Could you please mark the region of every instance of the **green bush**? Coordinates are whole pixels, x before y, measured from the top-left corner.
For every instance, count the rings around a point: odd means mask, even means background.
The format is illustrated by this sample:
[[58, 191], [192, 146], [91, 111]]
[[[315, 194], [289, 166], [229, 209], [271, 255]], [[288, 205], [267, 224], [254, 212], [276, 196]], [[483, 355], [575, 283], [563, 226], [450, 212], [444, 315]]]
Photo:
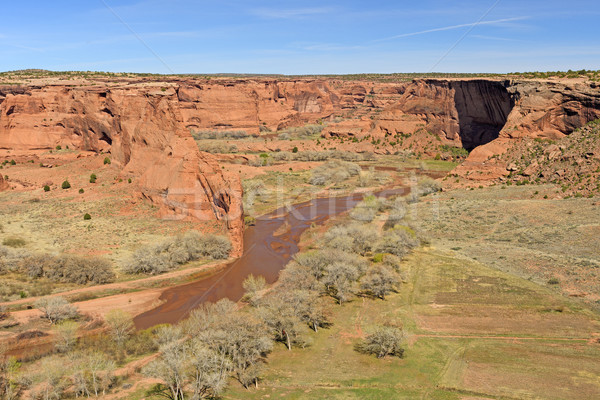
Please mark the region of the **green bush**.
[[298, 147], [295, 146], [292, 150], [292, 153], [298, 153]]
[[44, 185], [43, 190], [46, 192], [50, 191], [50, 187], [48, 185]]
[[63, 148], [59, 145], [57, 145], [55, 149], [57, 150], [61, 150]]
[[61, 184], [62, 189], [67, 189], [71, 188], [71, 186], [69, 182], [67, 181], [69, 180], [65, 180], [62, 184], [62, 186]]
[[79, 191], [80, 194], [83, 194], [84, 193], [84, 189], [82, 188], [80, 188]]
[[111, 161], [109, 157], [105, 157], [103, 162], [106, 166], [107, 165], [111, 164]]
[[97, 178], [96, 174], [92, 173], [90, 176], [89, 182], [91, 183], [95, 183]]
[[86, 220], [91, 220], [91, 215], [89, 213], [85, 213], [87, 214], [84, 214], [83, 219]]

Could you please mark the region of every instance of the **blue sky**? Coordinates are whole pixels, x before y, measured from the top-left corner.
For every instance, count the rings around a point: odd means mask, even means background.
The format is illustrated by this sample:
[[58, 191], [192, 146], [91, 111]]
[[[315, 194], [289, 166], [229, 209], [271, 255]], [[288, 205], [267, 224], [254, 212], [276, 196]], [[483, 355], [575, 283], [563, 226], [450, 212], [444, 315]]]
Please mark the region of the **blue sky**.
[[177, 0], [76, 0], [32, 1], [23, 0], [2, 3], [2, 24], [0, 28], [0, 71], [30, 68], [58, 70], [85, 70], [169, 73], [233, 73], [334, 74], [377, 72], [495, 72], [600, 69], [600, 5], [598, 0], [565, 0], [391, 1], [334, 1], [290, 0], [268, 1], [239, 0], [207, 1]]

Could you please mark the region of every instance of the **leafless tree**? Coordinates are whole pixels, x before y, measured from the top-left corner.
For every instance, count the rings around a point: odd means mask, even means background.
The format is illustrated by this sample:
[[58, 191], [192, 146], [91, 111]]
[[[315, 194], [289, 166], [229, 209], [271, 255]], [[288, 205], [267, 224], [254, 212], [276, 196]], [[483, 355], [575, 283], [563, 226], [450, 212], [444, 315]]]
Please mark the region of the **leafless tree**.
[[109, 388], [114, 384], [115, 380], [114, 371], [116, 366], [114, 361], [107, 359], [106, 355], [97, 351], [81, 353], [75, 355], [75, 371], [73, 378], [74, 389], [77, 395], [90, 397], [92, 394], [96, 397], [106, 394]]
[[267, 353], [272, 350], [272, 343], [268, 335], [266, 326], [247, 313], [241, 312], [235, 312], [237, 308], [234, 303], [228, 300], [222, 300], [214, 304], [206, 304], [193, 312], [186, 326], [187, 332], [209, 348], [228, 358], [231, 363], [232, 371], [237, 379], [246, 387], [252, 384], [257, 384], [261, 366]]
[[399, 276], [387, 266], [383, 264], [376, 264], [368, 269], [366, 274], [361, 281], [361, 289], [368, 293], [385, 300], [385, 296], [391, 292], [395, 291], [400, 282]]
[[65, 366], [64, 361], [57, 357], [53, 356], [49, 357], [43, 358], [40, 363], [36, 368], [37, 373], [34, 380], [35, 386], [35, 390], [43, 400], [59, 399], [63, 398], [64, 391], [68, 387], [69, 383], [67, 376], [68, 370]]
[[184, 388], [188, 379], [189, 359], [185, 341], [176, 341], [165, 344], [160, 347], [160, 357], [145, 367], [144, 373], [148, 376], [161, 380], [163, 383], [171, 400], [183, 400], [185, 397]]
[[291, 296], [287, 295], [287, 292], [279, 291], [263, 299], [259, 307], [259, 315], [268, 327], [275, 339], [286, 344], [288, 350], [291, 350], [292, 344], [300, 340], [300, 332], [302, 324], [300, 316], [305, 306]]
[[133, 317], [128, 313], [119, 309], [114, 309], [109, 312], [106, 316], [106, 321], [109, 327], [110, 332], [118, 347], [122, 347], [125, 342], [130, 336], [134, 330], [135, 326], [134, 327]]
[[58, 351], [65, 353], [70, 351], [76, 343], [77, 339], [77, 331], [79, 327], [78, 323], [74, 321], [64, 321], [54, 326], [54, 330], [56, 333], [56, 339], [55, 346]]
[[77, 308], [69, 303], [65, 298], [58, 296], [54, 297], [43, 297], [36, 301], [35, 306], [43, 312], [45, 317], [53, 324], [59, 321], [75, 318], [78, 314]]
[[219, 396], [226, 388], [229, 375], [232, 369], [231, 362], [227, 356], [207, 347], [205, 344], [197, 340], [193, 340], [190, 347], [190, 384], [192, 391], [192, 400], [198, 400], [204, 398], [211, 398]]
[[323, 280], [329, 294], [333, 297], [337, 299], [340, 305], [349, 300], [354, 292], [356, 286], [356, 282], [360, 276], [360, 272], [356, 266], [352, 264], [348, 264], [340, 262], [336, 262], [327, 267], [325, 276]]

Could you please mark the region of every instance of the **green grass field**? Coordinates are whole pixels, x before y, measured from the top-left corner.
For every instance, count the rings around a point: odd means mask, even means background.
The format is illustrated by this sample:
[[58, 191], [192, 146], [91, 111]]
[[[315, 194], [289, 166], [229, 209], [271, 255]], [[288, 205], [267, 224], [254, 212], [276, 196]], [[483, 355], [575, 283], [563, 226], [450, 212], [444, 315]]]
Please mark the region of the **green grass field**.
[[[246, 391], [234, 383], [225, 398], [285, 398], [436, 399], [590, 399], [600, 392], [600, 344], [588, 342], [600, 328], [598, 316], [579, 304], [559, 296], [546, 288], [448, 252], [429, 247], [418, 250], [404, 262], [405, 281], [399, 293], [385, 301], [359, 298], [342, 307], [334, 307], [333, 325], [312, 335], [312, 342], [308, 348], [289, 351], [279, 344], [269, 358], [260, 388]], [[354, 352], [353, 345], [376, 325], [387, 322], [402, 323], [409, 334], [404, 359], [390, 358], [381, 360]]]

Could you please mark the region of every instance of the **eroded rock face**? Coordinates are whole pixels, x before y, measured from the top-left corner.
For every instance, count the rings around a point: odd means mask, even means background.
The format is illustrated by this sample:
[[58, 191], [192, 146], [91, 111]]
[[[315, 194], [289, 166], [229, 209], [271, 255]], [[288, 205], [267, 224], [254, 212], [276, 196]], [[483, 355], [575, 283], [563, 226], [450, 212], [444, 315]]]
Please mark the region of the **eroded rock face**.
[[210, 221], [215, 220], [225, 220], [234, 242], [234, 254], [240, 254], [242, 224], [241, 185], [238, 177], [224, 176], [213, 157], [209, 154], [201, 153], [184, 125], [175, 89], [145, 88], [130, 89], [45, 87], [41, 88], [30, 88], [24, 92], [6, 95], [0, 106], [0, 148], [20, 150], [52, 149], [58, 144], [82, 150], [110, 153], [111, 162], [120, 166], [124, 177], [135, 176], [142, 189], [140, 195], [150, 200], [158, 206], [160, 214], [165, 218]]

